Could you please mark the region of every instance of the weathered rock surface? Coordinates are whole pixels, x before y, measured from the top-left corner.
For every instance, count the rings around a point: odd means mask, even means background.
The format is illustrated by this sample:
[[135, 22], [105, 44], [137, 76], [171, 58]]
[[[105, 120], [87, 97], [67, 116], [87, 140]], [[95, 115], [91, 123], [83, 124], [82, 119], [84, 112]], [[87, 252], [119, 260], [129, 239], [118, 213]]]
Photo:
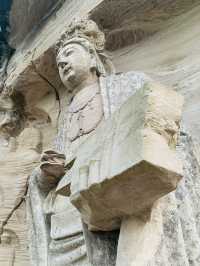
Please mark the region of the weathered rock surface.
[[[1, 205], [0, 220], [1, 228], [0, 261], [2, 264], [10, 261], [8, 265], [25, 265], [30, 262], [27, 249], [27, 239], [26, 230], [27, 232], [25, 205], [24, 203], [27, 190], [27, 178], [32, 170], [37, 166], [40, 157], [38, 149], [40, 142], [40, 133], [35, 128], [28, 128], [22, 132], [17, 139], [13, 139], [17, 148], [12, 147], [13, 150], [7, 151], [1, 148], [1, 152], [3, 152], [0, 157], [0, 165], [1, 173], [0, 171], [1, 187]], [[7, 251], [11, 254], [7, 258]]]
[[35, 32], [37, 30], [43, 21], [43, 24], [45, 20], [59, 7], [63, 1], [52, 0], [44, 1], [46, 0], [39, 1], [41, 2], [35, 1], [13, 0], [12, 7], [10, 14], [11, 37], [10, 40], [11, 45], [16, 48], [25, 39], [29, 33], [33, 31], [33, 27]]
[[[83, 1], [66, 1], [61, 9], [52, 17], [34, 34], [30, 38], [15, 54], [9, 64], [7, 84], [9, 91], [18, 90], [24, 95], [27, 103], [26, 108], [29, 117], [26, 127], [33, 124], [40, 127], [42, 138], [44, 142], [43, 147], [49, 147], [56, 130], [59, 113], [59, 103], [55, 97], [57, 89], [61, 97], [61, 110], [65, 104], [66, 94], [62, 89], [55, 66], [54, 55], [51, 48], [64, 30], [65, 25], [69, 23], [73, 16], [78, 16], [88, 12], [97, 6], [95, 10], [91, 12], [92, 17], [107, 31], [108, 45], [108, 50], [115, 50], [128, 44], [131, 46], [112, 52], [112, 54], [117, 71], [141, 70], [170, 87], [174, 88], [185, 96], [185, 101], [183, 121], [189, 131], [187, 135], [183, 130], [179, 146], [180, 156], [184, 161], [184, 178], [181, 182], [176, 193], [172, 193], [160, 203], [165, 205], [159, 210], [157, 215], [150, 220], [146, 230], [141, 237], [141, 243], [145, 243], [142, 249], [138, 242], [134, 243], [136, 250], [131, 248], [133, 265], [148, 265], [157, 266], [164, 265], [187, 266], [192, 265], [196, 266], [200, 264], [199, 252], [200, 248], [199, 203], [199, 175], [200, 151], [198, 141], [200, 129], [199, 124], [199, 66], [200, 60], [199, 54], [200, 50], [199, 39], [199, 1], [164, 1]], [[1, 201], [2, 223], [15, 208], [24, 194], [28, 172], [22, 172], [19, 179], [14, 173], [14, 169], [21, 170], [20, 166], [25, 158], [30, 158], [23, 147], [2, 158], [2, 166], [7, 176], [1, 176], [1, 189], [0, 193]], [[0, 248], [0, 264], [29, 265], [27, 251], [27, 241], [24, 202], [16, 209], [5, 227], [4, 236], [5, 242]], [[43, 11], [47, 11], [54, 1], [42, 1], [43, 8], [30, 19], [30, 23], [24, 23], [19, 38], [14, 36], [13, 43], [19, 43], [29, 30], [32, 22], [40, 18]], [[145, 239], [152, 237], [155, 245], [147, 251]], [[5, 164], [5, 158], [12, 159], [12, 176]], [[34, 166], [31, 161], [27, 163], [27, 171], [31, 171]], [[1, 145], [3, 157], [9, 150]], [[141, 220], [137, 226], [139, 234], [143, 226]], [[119, 266], [127, 266], [124, 260], [118, 260]], [[28, 11], [28, 3], [32, 3], [34, 8], [35, 2], [26, 1], [25, 7]], [[31, 134], [22, 138], [24, 144]], [[30, 154], [36, 156], [37, 152], [31, 149]], [[21, 24], [22, 16], [15, 29]], [[23, 1], [15, 1], [16, 6]], [[111, 9], [113, 16], [108, 15]], [[30, 12], [25, 12], [27, 17]]]
[[111, 0], [105, 0], [96, 7], [91, 13], [91, 17], [100, 25], [105, 29], [106, 36], [107, 42], [107, 49], [112, 51], [128, 45], [139, 43], [142, 40], [144, 40], [155, 33], [162, 30], [168, 20], [172, 18], [175, 18], [186, 12], [199, 5], [198, 0], [191, 1], [183, 0], [155, 0], [151, 1], [147, 0], [135, 0], [131, 1], [117, 0], [119, 1]]
[[[199, 245], [200, 241], [199, 220], [199, 151], [199, 93], [198, 89], [199, 79], [199, 59], [198, 54], [199, 48], [199, 27], [197, 26], [199, 19], [199, 6], [190, 11], [169, 21], [161, 32], [135, 46], [129, 47], [120, 51], [116, 52], [113, 58], [118, 71], [128, 71], [129, 69], [142, 70], [163, 83], [170, 85], [185, 96], [185, 101], [183, 119], [183, 123], [187, 130], [182, 132], [178, 148], [180, 152], [180, 156], [184, 161], [184, 177], [180, 184], [176, 193], [172, 193], [164, 199], [165, 203], [162, 213], [162, 218], [159, 222], [161, 226], [157, 234], [160, 235], [160, 242], [154, 250], [154, 257], [148, 257], [146, 250], [138, 249], [138, 253], [133, 253], [133, 262], [137, 265], [199, 265]], [[149, 238], [149, 230], [141, 239]], [[146, 259], [141, 261], [142, 257]]]
[[166, 89], [156, 84], [146, 81], [146, 83], [115, 112], [111, 118], [106, 120], [95, 132], [92, 136], [80, 146], [74, 166], [70, 173], [72, 181], [71, 188], [71, 201], [79, 210], [85, 223], [89, 225], [90, 229], [97, 228], [103, 231], [108, 231], [118, 228], [122, 217], [130, 215], [141, 215], [151, 208], [156, 200], [176, 188], [178, 182], [181, 178], [182, 169], [181, 164], [176, 157], [174, 149], [176, 142], [180, 119], [182, 102], [182, 97], [175, 92]]
[[192, 135], [198, 140], [200, 131], [199, 120], [199, 65], [200, 59], [198, 56], [200, 50], [199, 42], [200, 44], [198, 22], [200, 18], [200, 5], [190, 11], [185, 13], [166, 22], [164, 29], [145, 41], [135, 46], [130, 46], [114, 53], [113, 58], [114, 63], [118, 71], [127, 71], [131, 69], [138, 71], [143, 71], [155, 79], [168, 86], [170, 86], [184, 95], [185, 101], [183, 119], [184, 123]]

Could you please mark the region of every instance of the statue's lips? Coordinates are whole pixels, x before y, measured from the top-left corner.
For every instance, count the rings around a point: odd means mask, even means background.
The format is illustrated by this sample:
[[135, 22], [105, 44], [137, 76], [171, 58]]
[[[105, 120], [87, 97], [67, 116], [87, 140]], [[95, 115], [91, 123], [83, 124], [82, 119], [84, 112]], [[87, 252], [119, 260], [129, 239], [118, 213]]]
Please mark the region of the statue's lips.
[[68, 67], [65, 67], [63, 72], [64, 74], [68, 74], [72, 69], [71, 66], [66, 66]]

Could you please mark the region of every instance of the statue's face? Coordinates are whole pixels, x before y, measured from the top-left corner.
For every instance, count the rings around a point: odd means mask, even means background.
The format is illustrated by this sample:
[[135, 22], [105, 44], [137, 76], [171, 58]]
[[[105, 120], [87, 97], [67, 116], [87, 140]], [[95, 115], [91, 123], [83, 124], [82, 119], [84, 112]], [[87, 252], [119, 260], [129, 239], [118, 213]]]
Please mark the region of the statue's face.
[[0, 132], [5, 132], [9, 133], [13, 131], [13, 124], [12, 122], [14, 118], [14, 116], [12, 116], [13, 112], [12, 113], [13, 104], [10, 98], [6, 98], [4, 99], [0, 99]]
[[61, 80], [66, 87], [72, 88], [77, 86], [87, 79], [91, 73], [92, 57], [90, 53], [82, 46], [78, 44], [69, 44], [64, 47], [60, 51], [57, 57], [57, 63]]

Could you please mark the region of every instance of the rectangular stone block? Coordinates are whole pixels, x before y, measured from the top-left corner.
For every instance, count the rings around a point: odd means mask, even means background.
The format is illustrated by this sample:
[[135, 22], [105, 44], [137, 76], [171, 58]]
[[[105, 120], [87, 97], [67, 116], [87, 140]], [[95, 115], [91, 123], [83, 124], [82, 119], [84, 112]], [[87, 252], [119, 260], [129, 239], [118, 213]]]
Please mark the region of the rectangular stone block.
[[[112, 117], [104, 121], [85, 142], [80, 146], [75, 163], [71, 170], [68, 174], [71, 178], [71, 194], [70, 199], [73, 204], [80, 212], [85, 223], [88, 224], [91, 230], [110, 230], [118, 228], [122, 217], [129, 215], [140, 215], [150, 209], [154, 202], [161, 197], [176, 189], [178, 181], [182, 178], [182, 166], [176, 155], [175, 150], [183, 100], [181, 96], [171, 90], [164, 88], [159, 85], [150, 82], [145, 85], [131, 97], [114, 113]], [[57, 189], [58, 193], [63, 186], [61, 181]]]

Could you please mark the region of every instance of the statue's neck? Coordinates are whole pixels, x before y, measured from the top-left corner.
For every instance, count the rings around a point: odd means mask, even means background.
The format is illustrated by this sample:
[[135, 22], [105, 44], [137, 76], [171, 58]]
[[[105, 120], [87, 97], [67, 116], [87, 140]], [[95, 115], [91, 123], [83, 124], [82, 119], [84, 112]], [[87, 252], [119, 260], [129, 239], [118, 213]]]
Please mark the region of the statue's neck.
[[91, 72], [87, 77], [87, 78], [82, 81], [82, 82], [75, 86], [72, 86], [74, 87], [70, 90], [73, 92], [73, 98], [81, 92], [81, 91], [86, 90], [86, 88], [94, 86], [98, 83], [98, 78], [96, 74], [97, 73]]
[[100, 87], [98, 81], [94, 83], [83, 88], [75, 94], [73, 98], [72, 99], [70, 106], [70, 109], [76, 109], [80, 107], [88, 102], [100, 91]]

